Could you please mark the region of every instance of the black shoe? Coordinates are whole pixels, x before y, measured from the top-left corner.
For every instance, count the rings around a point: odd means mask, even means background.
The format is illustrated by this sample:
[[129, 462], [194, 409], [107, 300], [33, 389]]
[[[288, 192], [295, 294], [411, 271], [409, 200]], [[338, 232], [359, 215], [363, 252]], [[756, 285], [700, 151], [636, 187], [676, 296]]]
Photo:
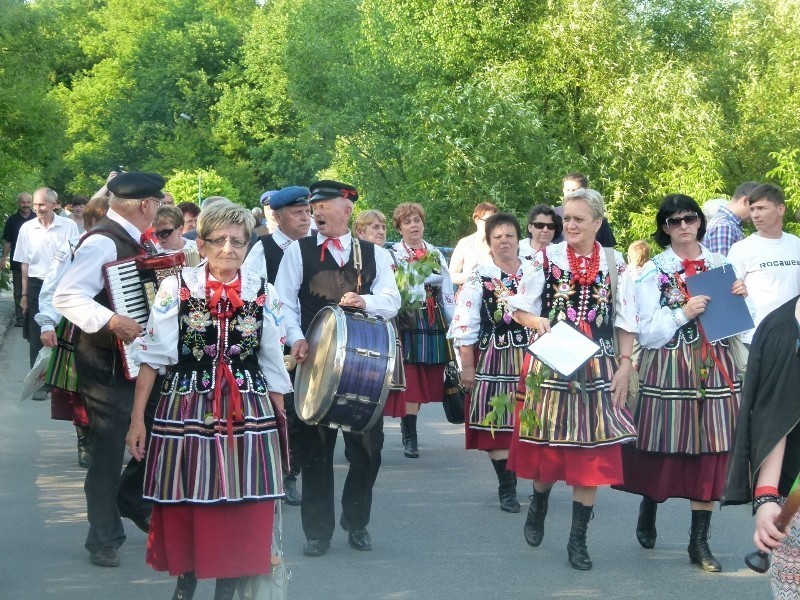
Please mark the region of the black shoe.
[[78, 456], [78, 463], [80, 467], [88, 469], [91, 463], [91, 459], [89, 445], [89, 427], [87, 426], [76, 425], [77, 444]]
[[492, 459], [492, 463], [495, 469], [498, 479], [498, 492], [500, 507], [502, 511], [512, 513], [520, 513], [520, 505], [517, 499], [517, 494], [516, 490], [517, 478], [514, 472], [507, 470], [507, 459], [496, 460]]
[[642, 547], [646, 549], [652, 549], [655, 544], [657, 536], [656, 523], [656, 517], [658, 504], [651, 498], [647, 496], [643, 496], [640, 504], [639, 513], [636, 531], [636, 537]]
[[534, 493], [531, 497], [530, 504], [523, 530], [525, 540], [530, 546], [537, 547], [542, 543], [544, 532], [544, 524], [548, 509], [550, 490], [542, 493], [538, 492], [534, 489]]
[[90, 553], [90, 560], [93, 565], [104, 567], [120, 567], [120, 559], [117, 549], [106, 547]]
[[145, 533], [149, 533], [150, 523], [151, 519], [150, 515], [136, 515], [125, 513], [120, 512], [121, 518], [126, 518], [132, 521], [139, 529]]
[[593, 506], [585, 506], [579, 502], [573, 500], [573, 508], [572, 525], [567, 548], [570, 565], [577, 570], [590, 570], [593, 565], [588, 554], [588, 550], [586, 544], [586, 537], [589, 521], [593, 516]]
[[330, 547], [330, 543], [328, 540], [308, 539], [303, 549], [303, 553], [305, 556], [316, 557], [322, 556], [327, 552]]
[[302, 497], [300, 492], [298, 492], [296, 484], [296, 479], [292, 477], [287, 477], [284, 481], [284, 490], [285, 494], [284, 501], [288, 506], [300, 506], [302, 503]]
[[348, 543], [353, 548], [360, 551], [369, 551], [372, 549], [371, 538], [366, 529], [362, 528], [358, 529], [353, 529], [348, 531]]
[[419, 456], [416, 424], [417, 422], [417, 415], [407, 415], [401, 418], [404, 425], [404, 455], [408, 458], [418, 458]]
[[692, 510], [692, 521], [690, 533], [690, 541], [688, 549], [691, 564], [697, 564], [704, 570], [708, 572], [721, 572], [721, 565], [712, 554], [708, 543], [710, 523], [712, 512], [703, 510]]

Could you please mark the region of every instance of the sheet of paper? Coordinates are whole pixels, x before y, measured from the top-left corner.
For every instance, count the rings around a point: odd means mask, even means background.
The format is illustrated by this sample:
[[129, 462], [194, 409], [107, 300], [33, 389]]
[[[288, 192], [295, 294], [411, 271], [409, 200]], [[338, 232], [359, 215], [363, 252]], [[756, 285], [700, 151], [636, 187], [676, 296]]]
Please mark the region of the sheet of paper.
[[577, 330], [562, 321], [553, 326], [551, 332], [542, 336], [530, 345], [528, 349], [540, 360], [550, 367], [563, 375], [567, 378], [599, 351], [600, 347], [590, 339]]
[[736, 278], [733, 267], [729, 265], [724, 265], [695, 275], [686, 279], [687, 289], [692, 296], [706, 295], [711, 298], [704, 311], [699, 318], [708, 342], [714, 342], [754, 328], [754, 322], [748, 310], [744, 297], [732, 294], [731, 289]]

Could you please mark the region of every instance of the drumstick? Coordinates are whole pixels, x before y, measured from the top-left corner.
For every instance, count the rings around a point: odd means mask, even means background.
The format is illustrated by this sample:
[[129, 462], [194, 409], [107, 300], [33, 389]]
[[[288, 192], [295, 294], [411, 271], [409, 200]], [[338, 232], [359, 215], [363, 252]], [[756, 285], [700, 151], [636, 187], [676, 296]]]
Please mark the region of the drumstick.
[[284, 364], [287, 371], [291, 372], [296, 367], [297, 361], [294, 356], [290, 354], [284, 356]]
[[[775, 520], [775, 527], [784, 534], [795, 515], [800, 509], [800, 489], [797, 484], [800, 484], [800, 475], [798, 475], [783, 506], [778, 516]], [[745, 558], [746, 565], [753, 570], [759, 573], [764, 573], [769, 569], [770, 559], [769, 554], [759, 550], [748, 554]]]

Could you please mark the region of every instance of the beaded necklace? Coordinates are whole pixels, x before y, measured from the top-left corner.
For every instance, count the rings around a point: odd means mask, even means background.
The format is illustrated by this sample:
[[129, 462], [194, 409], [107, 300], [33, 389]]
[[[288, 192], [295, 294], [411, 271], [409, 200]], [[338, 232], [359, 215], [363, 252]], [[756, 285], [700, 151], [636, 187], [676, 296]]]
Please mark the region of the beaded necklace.
[[594, 283], [600, 268], [600, 257], [599, 244], [595, 241], [592, 252], [589, 258], [588, 263], [580, 259], [574, 251], [571, 246], [567, 245], [567, 256], [572, 277], [572, 281], [584, 287], [589, 286]]

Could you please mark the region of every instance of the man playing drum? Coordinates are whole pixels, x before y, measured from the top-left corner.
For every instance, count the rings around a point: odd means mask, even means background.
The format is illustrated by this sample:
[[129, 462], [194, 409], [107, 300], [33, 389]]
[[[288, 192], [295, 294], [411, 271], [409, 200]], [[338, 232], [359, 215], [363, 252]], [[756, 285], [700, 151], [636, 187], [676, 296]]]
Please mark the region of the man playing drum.
[[[309, 348], [305, 336], [313, 318], [319, 310], [330, 304], [362, 310], [368, 314], [388, 319], [395, 316], [400, 306], [400, 297], [391, 268], [392, 260], [387, 251], [368, 242], [360, 242], [363, 266], [358, 273], [352, 251], [353, 241], [348, 225], [359, 193], [353, 186], [324, 179], [312, 184], [310, 201], [318, 230], [317, 235], [296, 240], [287, 247], [274, 284], [284, 305], [287, 337], [293, 355], [300, 364], [308, 357]], [[321, 425], [309, 425], [302, 423], [304, 433], [302, 475], [304, 488], [301, 509], [302, 524], [307, 540], [303, 553], [308, 556], [322, 556], [327, 552], [335, 526], [334, 501], [333, 457], [338, 431]], [[346, 456], [350, 464], [343, 491], [341, 525], [347, 532], [350, 546], [358, 550], [371, 550], [371, 540], [366, 528], [369, 521], [373, 488], [380, 465], [384, 436], [381, 418], [374, 427], [362, 434], [343, 432]], [[358, 280], [364, 293], [355, 292]]]

